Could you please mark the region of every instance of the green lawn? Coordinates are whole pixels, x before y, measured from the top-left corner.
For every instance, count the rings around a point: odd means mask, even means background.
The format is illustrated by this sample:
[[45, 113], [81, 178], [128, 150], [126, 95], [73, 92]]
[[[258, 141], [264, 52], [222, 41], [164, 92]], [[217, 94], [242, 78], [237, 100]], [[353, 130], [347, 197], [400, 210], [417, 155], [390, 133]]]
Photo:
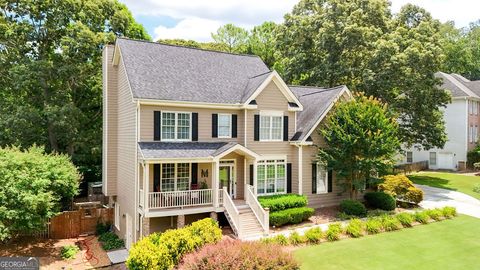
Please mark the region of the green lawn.
[[346, 239], [331, 243], [324, 243], [299, 249], [295, 252], [295, 256], [302, 265], [302, 269], [437, 269], [480, 269], [480, 258], [479, 254], [480, 246], [479, 236], [480, 232], [480, 219], [466, 216], [460, 216], [453, 219], [427, 225], [422, 225], [394, 232], [384, 233], [356, 239]]
[[458, 191], [467, 194], [476, 198], [480, 200], [480, 194], [473, 191], [473, 186], [476, 184], [480, 184], [480, 176], [470, 176], [451, 173], [424, 172], [408, 176], [414, 183], [419, 184]]

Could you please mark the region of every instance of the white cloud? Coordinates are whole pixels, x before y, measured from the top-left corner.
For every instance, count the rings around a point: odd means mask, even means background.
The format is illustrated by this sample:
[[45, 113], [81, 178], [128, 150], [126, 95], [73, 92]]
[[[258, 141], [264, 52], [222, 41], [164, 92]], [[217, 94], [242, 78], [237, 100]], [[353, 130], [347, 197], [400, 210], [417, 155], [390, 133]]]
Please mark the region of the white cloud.
[[163, 39], [173, 39], [178, 38], [185, 39], [189, 39], [203, 42], [211, 40], [211, 32], [213, 32], [221, 26], [222, 22], [218, 21], [199, 18], [191, 17], [193, 18], [188, 18], [181, 21], [173, 28], [168, 28], [161, 25], [155, 28], [154, 33], [154, 40]]

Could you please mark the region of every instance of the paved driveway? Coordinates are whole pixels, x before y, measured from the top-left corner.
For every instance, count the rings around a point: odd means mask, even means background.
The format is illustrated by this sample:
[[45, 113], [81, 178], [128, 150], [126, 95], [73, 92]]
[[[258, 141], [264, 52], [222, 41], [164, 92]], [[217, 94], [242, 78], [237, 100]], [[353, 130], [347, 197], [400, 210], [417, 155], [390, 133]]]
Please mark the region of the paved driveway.
[[424, 191], [424, 199], [419, 205], [425, 208], [435, 208], [447, 206], [451, 206], [456, 207], [458, 213], [464, 214], [478, 218], [480, 218], [480, 201], [470, 196], [460, 192], [454, 191], [422, 185], [415, 185]]

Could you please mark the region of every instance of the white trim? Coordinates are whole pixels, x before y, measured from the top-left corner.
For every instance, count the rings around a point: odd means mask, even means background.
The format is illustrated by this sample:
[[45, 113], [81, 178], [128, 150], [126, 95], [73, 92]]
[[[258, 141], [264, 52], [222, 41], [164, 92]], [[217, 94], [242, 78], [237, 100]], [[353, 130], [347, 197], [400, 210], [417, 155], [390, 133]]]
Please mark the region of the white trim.
[[303, 110], [303, 106], [301, 103], [289, 88], [280, 76], [276, 71], [273, 71], [245, 102], [244, 105], [247, 105], [259, 95], [268, 85], [271, 81], [274, 81], [277, 86], [282, 93], [287, 99], [290, 102], [294, 102], [299, 106], [298, 110]]
[[[255, 179], [257, 179], [255, 187], [255, 190], [257, 190], [256, 194], [260, 196], [272, 195], [277, 194], [286, 194], [287, 192], [288, 173], [287, 170], [288, 170], [287, 165], [287, 160], [285, 157], [282, 162], [278, 162], [278, 159], [268, 159], [268, 160], [272, 160], [274, 162], [267, 162], [267, 160], [262, 160], [255, 163], [255, 167], [257, 168], [257, 173]], [[267, 166], [269, 165], [274, 165], [275, 170], [274, 191], [275, 192], [268, 192], [267, 194]], [[278, 185], [277, 187], [278, 173], [278, 165], [283, 165], [285, 174], [284, 177], [284, 190], [283, 192], [279, 192], [277, 191]], [[264, 193], [259, 194], [258, 191], [258, 166], [264, 166]]]
[[244, 109], [244, 120], [243, 118], [244, 126], [244, 146], [247, 147], [247, 121], [248, 123], [247, 118], [248, 116], [247, 109]]
[[303, 149], [301, 145], [299, 146], [298, 147], [298, 181], [299, 185], [298, 192], [301, 196], [303, 193]]
[[344, 87], [340, 93], [338, 94], [325, 111], [319, 118], [314, 125], [307, 133], [304, 137], [301, 142], [304, 143], [305, 143], [307, 139], [313, 132], [324, 118], [325, 118], [328, 113], [333, 107], [336, 102], [337, 102], [339, 98], [343, 96], [343, 94], [346, 94], [350, 97], [348, 98], [353, 98], [353, 97], [351, 93], [348, 89], [347, 87]]
[[[134, 173], [135, 177], [134, 176], [135, 181], [134, 186], [134, 203], [135, 201], [133, 224], [134, 222], [133, 228], [134, 232], [132, 236], [133, 238], [133, 242], [137, 242], [137, 237], [138, 215], [138, 207], [139, 197], [138, 199], [139, 191], [139, 180], [138, 165], [139, 164], [135, 163]], [[140, 105], [137, 101], [136, 103], [135, 118], [135, 142], [134, 146], [135, 152], [135, 160], [138, 161], [138, 151], [139, 153], [138, 147], [139, 131], [140, 127], [139, 123], [140, 113]]]
[[120, 205], [117, 200], [114, 204], [114, 225], [117, 230], [120, 231]]
[[[192, 140], [192, 131], [193, 127], [192, 120], [192, 112], [178, 111], [161, 111], [161, 122], [160, 124], [161, 128], [160, 141], [163, 142], [191, 142]], [[175, 116], [174, 123], [175, 121], [174, 130], [174, 134], [175, 138], [173, 139], [164, 139], [163, 136], [163, 114], [165, 113], [173, 113]], [[178, 114], [188, 114], [189, 116], [189, 138], [187, 139], [177, 139], [178, 135], [177, 133], [178, 131]]]
[[228, 155], [228, 154], [238, 150], [245, 153], [250, 156], [255, 158], [256, 159], [260, 159], [261, 157], [261, 156], [249, 149], [239, 144], [236, 144], [236, 145], [218, 154], [218, 155], [212, 158], [215, 160], [219, 160], [224, 156]]
[[[222, 167], [229, 167], [231, 171], [230, 170], [231, 175], [232, 187], [231, 193], [232, 191], [233, 195], [234, 196], [230, 195], [233, 199], [235, 199], [237, 198], [237, 172], [236, 174], [237, 163], [236, 159], [222, 159], [220, 160], [219, 161], [219, 169]], [[228, 163], [222, 164], [222, 162], [227, 162], [229, 161], [233, 161], [233, 163]], [[218, 182], [220, 185], [220, 178]], [[214, 189], [215, 189], [215, 187], [211, 187]], [[216, 188], [220, 189], [217, 187], [216, 187]]]
[[[284, 130], [284, 121], [283, 116], [284, 118], [283, 112], [279, 111], [261, 111], [259, 115], [259, 141], [262, 142], [280, 142], [284, 140], [283, 136]], [[273, 120], [274, 116], [276, 118], [280, 117], [280, 121], [281, 125], [280, 129], [281, 133], [281, 138], [277, 139], [272, 139], [273, 135], [272, 136], [273, 126]], [[269, 138], [267, 139], [262, 139], [262, 117], [268, 117], [270, 118], [269, 125]]]
[[[218, 120], [217, 121], [217, 137], [220, 138], [232, 138], [232, 114], [224, 113], [218, 113], [217, 116]], [[220, 116], [227, 116], [229, 119], [229, 134], [226, 136], [221, 136], [219, 131], [220, 121]]]
[[182, 163], [186, 163], [190, 162], [201, 163], [203, 162], [208, 163], [215, 161], [213, 157], [202, 157], [198, 158], [150, 158], [144, 159], [145, 163], [148, 164], [152, 164], [171, 163], [175, 162]]
[[135, 100], [139, 101], [141, 105], [164, 106], [185, 107], [192, 108], [196, 108], [219, 109], [228, 109], [235, 110], [247, 108], [251, 109], [255, 109], [258, 107], [255, 105], [245, 105], [238, 103], [233, 104], [223, 103], [215, 103], [201, 102], [181, 101], [163, 100], [151, 99], [147, 99], [135, 98]]
[[260, 112], [259, 110], [259, 115], [262, 116], [275, 116], [277, 117], [282, 116], [282, 117], [284, 116], [284, 112], [280, 110], [261, 110]]
[[[318, 162], [316, 162], [316, 184], [316, 193], [314, 194], [326, 194], [328, 193], [329, 185], [328, 181], [329, 173], [328, 169], [322, 164]], [[319, 182], [320, 168], [318, 167], [324, 167], [322, 168], [325, 172], [324, 178], [325, 190], [323, 191], [319, 191], [318, 186]]]
[[103, 64], [105, 65], [103, 71], [103, 102], [103, 122], [104, 120], [103, 129], [103, 134], [102, 157], [102, 190], [105, 196], [109, 196], [108, 187], [108, 144], [108, 107], [109, 109], [108, 102], [108, 63], [109, 65], [108, 58], [108, 46], [105, 45], [103, 55], [104, 59]]

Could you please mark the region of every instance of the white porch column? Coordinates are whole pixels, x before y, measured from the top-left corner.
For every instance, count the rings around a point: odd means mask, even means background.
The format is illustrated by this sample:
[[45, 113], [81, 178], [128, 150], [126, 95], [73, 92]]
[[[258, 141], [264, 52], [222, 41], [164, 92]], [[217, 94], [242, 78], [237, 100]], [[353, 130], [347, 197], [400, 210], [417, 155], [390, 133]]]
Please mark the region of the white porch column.
[[147, 163], [143, 165], [144, 170], [143, 177], [144, 175], [143, 183], [143, 187], [144, 195], [143, 193], [144, 199], [144, 205], [143, 209], [146, 214], [149, 210], [149, 183], [149, 173], [150, 165], [151, 164]]
[[300, 146], [298, 146], [298, 183], [299, 183], [298, 192], [301, 195], [303, 192], [303, 166], [302, 168], [303, 162], [303, 148], [300, 144]]
[[213, 164], [212, 165], [212, 182], [213, 188], [212, 186], [213, 194], [213, 203], [214, 207], [219, 207], [219, 192], [223, 192], [223, 191], [219, 189], [219, 164], [220, 166], [219, 160], [215, 160]]

